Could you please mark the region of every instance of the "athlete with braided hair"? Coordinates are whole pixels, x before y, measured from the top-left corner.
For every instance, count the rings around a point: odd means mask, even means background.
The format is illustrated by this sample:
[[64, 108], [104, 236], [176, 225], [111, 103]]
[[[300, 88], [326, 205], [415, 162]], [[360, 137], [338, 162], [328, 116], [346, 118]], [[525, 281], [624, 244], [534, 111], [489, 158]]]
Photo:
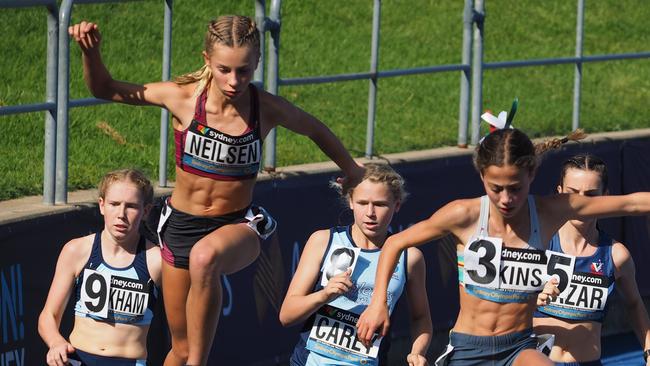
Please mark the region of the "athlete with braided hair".
[[[486, 193], [483, 197], [456, 200], [442, 207], [430, 217], [387, 239], [381, 251], [372, 299], [357, 323], [359, 339], [368, 346], [377, 332], [384, 336], [390, 323], [387, 301], [387, 288], [401, 252], [410, 248], [450, 234], [457, 243], [459, 274], [460, 311], [450, 335], [450, 342], [445, 353], [436, 361], [436, 365], [466, 366], [471, 365], [519, 366], [524, 365], [553, 365], [548, 358], [536, 350], [536, 340], [532, 335], [533, 316], [539, 291], [554, 298], [559, 292], [553, 285], [566, 286], [572, 259], [561, 253], [546, 252], [550, 239], [566, 221], [625, 215], [646, 215], [650, 213], [650, 191], [618, 196], [587, 197], [577, 194], [565, 194], [541, 197], [528, 194], [537, 167], [540, 151], [522, 131], [515, 129], [502, 129], [489, 134], [475, 149], [474, 164], [480, 176]], [[548, 280], [555, 275], [560, 276], [560, 282]], [[566, 141], [583, 136], [573, 134]], [[548, 148], [558, 145], [552, 143], [544, 146]]]
[[166, 108], [171, 112], [176, 144], [176, 183], [171, 198], [163, 209], [158, 227], [163, 257], [163, 288], [165, 308], [172, 337], [172, 348], [165, 361], [165, 365], [205, 365], [218, 323], [222, 299], [221, 275], [236, 272], [252, 263], [260, 252], [260, 240], [272, 234], [276, 224], [265, 210], [251, 205], [253, 190], [262, 154], [262, 141], [271, 129], [279, 125], [308, 137], [343, 170], [346, 178], [340, 181], [351, 186], [361, 180], [365, 169], [357, 165], [334, 134], [319, 120], [282, 98], [258, 89], [250, 83], [260, 57], [260, 41], [255, 22], [246, 16], [221, 16], [208, 24], [203, 53], [205, 65], [196, 72], [182, 76], [173, 82], [157, 82], [141, 85], [114, 80], [101, 60], [100, 49], [101, 36], [95, 23], [84, 22], [71, 26], [68, 32], [82, 48], [85, 83], [96, 97], [134, 105], [154, 105]]

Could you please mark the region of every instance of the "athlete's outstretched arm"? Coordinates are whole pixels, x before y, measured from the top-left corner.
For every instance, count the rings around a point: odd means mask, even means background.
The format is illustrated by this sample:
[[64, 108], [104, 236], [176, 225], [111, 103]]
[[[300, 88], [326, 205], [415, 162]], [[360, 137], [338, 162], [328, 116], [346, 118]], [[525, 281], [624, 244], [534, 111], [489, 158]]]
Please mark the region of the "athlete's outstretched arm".
[[[635, 267], [634, 262], [627, 248], [622, 243], [615, 243], [612, 248], [612, 256], [616, 270], [616, 287], [622, 296], [628, 311], [632, 327], [644, 350], [650, 349], [650, 321], [649, 316], [639, 292], [635, 276]], [[650, 358], [647, 364], [650, 365]]]
[[269, 128], [279, 125], [284, 127], [294, 132], [308, 137], [334, 162], [340, 167], [345, 176], [343, 183], [345, 187], [354, 186], [362, 180], [364, 173], [364, 168], [355, 162], [344, 146], [334, 133], [324, 124], [319, 120], [313, 116], [292, 104], [283, 98], [271, 95], [267, 93], [264, 97], [269, 99], [269, 107], [272, 108], [273, 120]]
[[279, 313], [280, 322], [285, 326], [290, 326], [304, 321], [323, 305], [351, 289], [352, 285], [349, 270], [331, 278], [326, 287], [313, 293], [315, 283], [319, 280], [320, 270], [320, 264], [329, 240], [329, 230], [321, 230], [312, 234], [306, 244]]
[[66, 244], [63, 248], [58, 259], [53, 280], [43, 309], [39, 317], [38, 324], [38, 332], [43, 340], [49, 348], [46, 358], [47, 364], [60, 366], [67, 365], [67, 354], [75, 351], [74, 348], [60, 332], [59, 328], [63, 314], [72, 291], [76, 275], [75, 271], [82, 255], [82, 238], [74, 239]]
[[368, 308], [361, 315], [357, 324], [359, 340], [368, 346], [378, 329], [382, 337], [386, 335], [390, 324], [387, 303], [387, 287], [402, 250], [422, 244], [442, 237], [448, 234], [457, 232], [472, 220], [469, 210], [469, 200], [458, 200], [450, 203], [438, 210], [429, 218], [416, 224], [401, 232], [389, 237], [381, 250], [375, 282], [375, 290]]
[[68, 33], [79, 45], [82, 51], [84, 78], [89, 89], [95, 97], [134, 105], [155, 105], [167, 108], [174, 114], [177, 107], [176, 103], [187, 97], [189, 93], [173, 82], [159, 82], [144, 84], [138, 84], [114, 80], [102, 60], [100, 51], [101, 35], [96, 23], [83, 21], [69, 27]]
[[423, 255], [419, 249], [415, 248], [409, 248], [407, 257], [408, 261], [407, 265], [408, 281], [406, 285], [407, 297], [409, 306], [412, 346], [410, 353], [407, 356], [407, 364], [410, 366], [423, 366], [427, 365], [427, 361], [426, 356], [432, 334], [432, 325], [428, 299], [426, 289], [426, 266]]
[[610, 195], [591, 197], [585, 196], [578, 194], [559, 194], [552, 196], [543, 199], [546, 212], [549, 211], [544, 218], [553, 221], [553, 227], [557, 226], [556, 230], [567, 221], [573, 219], [577, 219], [582, 220], [592, 218], [601, 218], [623, 216], [650, 215], [650, 192], [638, 192], [625, 195]]

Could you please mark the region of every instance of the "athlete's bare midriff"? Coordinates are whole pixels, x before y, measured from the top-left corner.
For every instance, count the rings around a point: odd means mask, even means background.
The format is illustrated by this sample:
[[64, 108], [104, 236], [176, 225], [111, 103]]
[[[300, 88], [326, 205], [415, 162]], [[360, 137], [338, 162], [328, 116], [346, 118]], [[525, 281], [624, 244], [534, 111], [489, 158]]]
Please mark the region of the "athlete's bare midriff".
[[176, 166], [176, 184], [172, 194], [171, 203], [174, 208], [180, 211], [197, 216], [218, 216], [238, 211], [244, 209], [250, 205], [252, 201], [252, 196], [256, 178], [246, 179], [248, 180], [225, 181], [215, 180], [210, 178], [202, 177], [184, 171]]
[[601, 355], [600, 339], [601, 335], [601, 323], [590, 321], [580, 321], [572, 322], [552, 317], [541, 317], [534, 320], [535, 330], [535, 334], [544, 334], [546, 333], [555, 334], [555, 343], [549, 356], [554, 360], [558, 362], [583, 362], [596, 360], [600, 359]]
[[72, 346], [85, 352], [100, 356], [119, 357], [133, 359], [147, 359], [146, 341], [149, 325], [136, 326], [138, 325], [105, 323], [94, 320], [94, 319], [75, 316], [75, 322], [74, 327], [69, 339]]
[[532, 314], [535, 304], [535, 300], [534, 296], [528, 303], [498, 303], [482, 299], [466, 293], [464, 288], [460, 286], [460, 311], [456, 322], [453, 329], [455, 332], [480, 336], [496, 336], [521, 331], [532, 327]]

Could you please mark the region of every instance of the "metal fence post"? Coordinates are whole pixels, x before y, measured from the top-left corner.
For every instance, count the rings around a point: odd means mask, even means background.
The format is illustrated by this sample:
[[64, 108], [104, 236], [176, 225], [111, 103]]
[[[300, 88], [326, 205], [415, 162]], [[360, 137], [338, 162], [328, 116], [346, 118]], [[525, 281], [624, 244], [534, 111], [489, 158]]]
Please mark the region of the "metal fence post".
[[[277, 95], [278, 91], [279, 69], [279, 52], [280, 42], [281, 16], [280, 12], [281, 8], [281, 0], [273, 0], [271, 4], [269, 27], [271, 34], [268, 50], [268, 64], [267, 91], [272, 94]], [[276, 164], [276, 150], [277, 132], [275, 127], [269, 133], [265, 140], [265, 147], [264, 170], [271, 171], [275, 170]]]
[[266, 7], [265, 0], [255, 0], [255, 19], [259, 35], [260, 45], [259, 44], [260, 57], [257, 68], [254, 75], [254, 80], [260, 84], [262, 89], [264, 88], [265, 49], [266, 16]]
[[367, 129], [366, 142], [365, 157], [370, 159], [373, 155], [374, 134], [376, 114], [376, 106], [377, 84], [378, 79], [377, 75], [378, 67], [379, 40], [380, 32], [381, 0], [374, 0], [373, 15], [371, 49], [370, 70], [371, 76], [369, 82], [368, 107]]
[[[468, 68], [461, 71], [460, 84], [459, 120], [457, 146], [463, 148], [467, 147], [467, 139], [468, 119], [470, 104], [469, 94], [471, 89], [470, 82], [470, 69]], [[465, 0], [463, 16], [463, 32], [462, 55], [462, 59], [461, 63], [466, 66], [469, 66], [471, 59], [472, 37], [473, 15], [473, 0]]]
[[578, 60], [575, 65], [574, 86], [573, 111], [572, 120], [572, 129], [574, 130], [578, 128], [580, 123], [580, 112], [581, 90], [582, 67], [583, 45], [584, 17], [584, 0], [578, 0], [577, 7], [576, 43], [576, 50], [575, 55]]
[[[171, 60], [172, 38], [172, 10], [173, 0], [165, 0], [164, 19], [164, 32], [163, 49], [162, 72], [162, 80], [167, 81], [171, 78]], [[167, 166], [168, 144], [167, 145], [169, 129], [169, 111], [164, 108], [161, 109], [160, 130], [159, 166], [159, 186], [163, 187], [167, 186]]]
[[64, 0], [61, 5], [59, 16], [59, 45], [58, 74], [57, 115], [56, 154], [56, 174], [55, 203], [66, 204], [67, 200], [68, 157], [68, 126], [69, 80], [69, 43], [68, 28], [70, 21], [72, 6], [74, 0]]
[[478, 144], [480, 131], [480, 118], [482, 106], [482, 90], [483, 56], [483, 37], [485, 13], [483, 0], [475, 0], [474, 9], [474, 19], [475, 23], [474, 28], [472, 67], [472, 129], [471, 143], [474, 145]]
[[[56, 135], [57, 125], [56, 110], [49, 109], [45, 111], [44, 155], [43, 203], [49, 205], [53, 205], [55, 201], [56, 142]], [[57, 104], [57, 84], [58, 44], [58, 8], [55, 3], [47, 6], [48, 16], [47, 64], [46, 81], [46, 102]]]

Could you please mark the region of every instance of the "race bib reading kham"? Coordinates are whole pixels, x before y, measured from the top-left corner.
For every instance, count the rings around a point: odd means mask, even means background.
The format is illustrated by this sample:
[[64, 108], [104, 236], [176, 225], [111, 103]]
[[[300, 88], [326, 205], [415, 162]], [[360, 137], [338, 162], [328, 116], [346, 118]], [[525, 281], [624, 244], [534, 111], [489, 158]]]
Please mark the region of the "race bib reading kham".
[[380, 344], [382, 339], [379, 337], [375, 340], [370, 348], [366, 348], [357, 338], [356, 325], [360, 315], [347, 311], [329, 305], [325, 305], [316, 312], [313, 325], [307, 341], [306, 348], [313, 352], [338, 360], [362, 364], [374, 364], [377, 357]]
[[83, 312], [98, 317], [107, 318], [110, 310], [115, 318], [141, 316], [145, 314], [149, 300], [149, 288], [150, 284], [146, 281], [107, 274], [86, 268], [84, 269], [80, 300], [82, 305]]
[[568, 286], [575, 262], [575, 257], [546, 250], [509, 248], [502, 245], [502, 239], [491, 237], [479, 237], [464, 247], [464, 270], [463, 279], [466, 284], [495, 289], [525, 292], [540, 292], [550, 277], [554, 275], [559, 279], [559, 286], [561, 290]]

